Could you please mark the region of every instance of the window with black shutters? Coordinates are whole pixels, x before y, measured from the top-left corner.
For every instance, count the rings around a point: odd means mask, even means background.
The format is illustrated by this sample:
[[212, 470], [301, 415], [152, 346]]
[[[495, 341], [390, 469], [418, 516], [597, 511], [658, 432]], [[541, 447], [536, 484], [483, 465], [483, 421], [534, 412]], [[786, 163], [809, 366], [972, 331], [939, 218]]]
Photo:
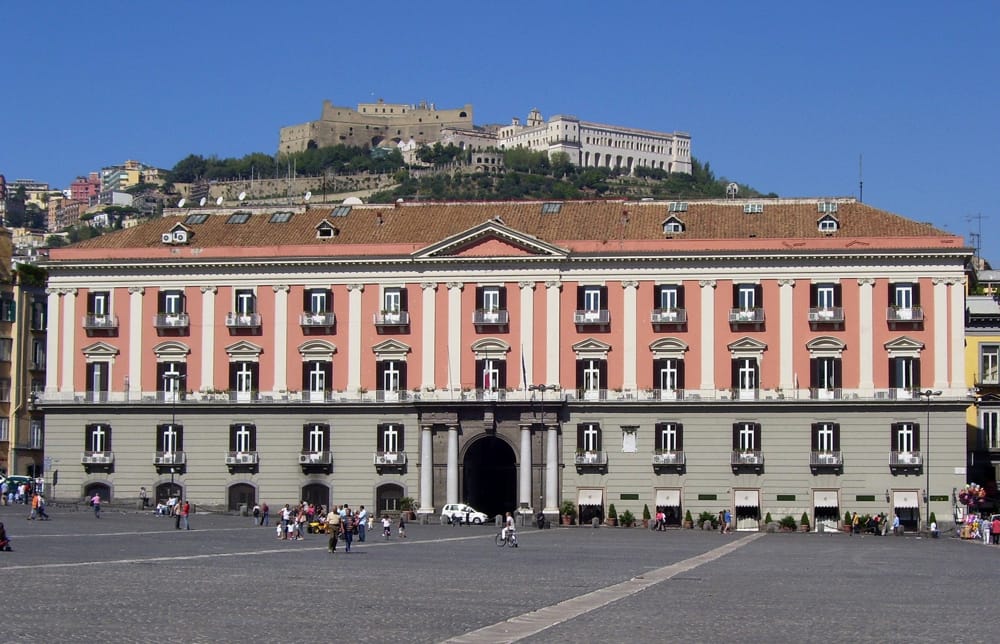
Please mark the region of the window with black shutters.
[[239, 423], [230, 425], [229, 446], [229, 451], [234, 452], [252, 452], [256, 451], [256, 425], [248, 423]]
[[166, 423], [157, 425], [156, 432], [156, 452], [174, 453], [183, 451], [183, 425]]
[[759, 451], [761, 448], [761, 424], [753, 422], [738, 422], [733, 424], [733, 450], [744, 452]]
[[890, 387], [901, 389], [918, 389], [920, 386], [920, 366], [918, 358], [910, 357], [897, 357], [895, 358], [890, 358]]
[[602, 448], [602, 432], [599, 423], [580, 423], [577, 427], [577, 450], [588, 452], [599, 452]]
[[576, 377], [577, 383], [577, 389], [589, 392], [599, 391], [607, 388], [607, 365], [605, 360], [593, 359], [585, 359], [577, 361], [576, 365], [577, 369]]
[[329, 451], [329, 441], [330, 425], [323, 423], [308, 423], [303, 426], [303, 434], [302, 451], [307, 452], [324, 452]]
[[158, 313], [165, 315], [179, 315], [186, 312], [186, 301], [184, 292], [180, 290], [163, 290], [158, 293]]
[[85, 451], [96, 452], [106, 452], [112, 450], [111, 438], [112, 430], [111, 425], [95, 423], [86, 425], [85, 430]]
[[667, 391], [676, 391], [684, 388], [684, 360], [677, 358], [661, 358], [653, 361], [653, 378], [654, 388]]
[[743, 391], [755, 390], [759, 387], [758, 366], [756, 358], [750, 357], [745, 357], [741, 358], [735, 358], [731, 360], [732, 374], [732, 388]]
[[102, 291], [95, 291], [88, 293], [87, 297], [88, 315], [97, 316], [104, 316], [110, 314], [110, 292]]
[[818, 422], [811, 425], [811, 450], [815, 452], [820, 452], [827, 453], [840, 451], [840, 428], [838, 423], [828, 422]]
[[86, 369], [86, 391], [89, 393], [105, 393], [109, 392], [110, 363], [103, 361], [87, 362]]
[[230, 390], [239, 393], [249, 393], [256, 390], [259, 382], [259, 364], [255, 362], [244, 361], [230, 362], [229, 385]]
[[607, 286], [594, 286], [584, 285], [577, 288], [577, 310], [594, 312], [603, 310], [607, 308]]
[[377, 390], [393, 392], [397, 392], [406, 389], [406, 365], [405, 361], [393, 360], [384, 360], [376, 363], [377, 377]]
[[819, 283], [810, 285], [810, 307], [820, 309], [830, 309], [842, 306], [841, 299], [841, 285], [834, 283]]
[[379, 452], [386, 453], [404, 452], [404, 425], [396, 423], [383, 423], [378, 426], [378, 443], [377, 447]]
[[322, 314], [332, 312], [332, 291], [329, 289], [313, 288], [315, 289], [305, 289], [304, 294], [303, 311], [312, 314]]
[[657, 285], [655, 288], [655, 297], [654, 306], [656, 309], [666, 311], [685, 308], [684, 299], [684, 290], [682, 285]]
[[920, 448], [920, 427], [919, 423], [905, 422], [892, 423], [891, 436], [891, 450], [898, 452], [919, 452]]
[[383, 293], [383, 303], [382, 310], [386, 313], [396, 313], [408, 310], [407, 294], [407, 290], [403, 288], [386, 288]]
[[920, 305], [920, 299], [919, 284], [915, 283], [892, 283], [889, 289], [889, 305], [901, 309], [910, 309]]
[[238, 315], [250, 315], [256, 313], [256, 296], [253, 289], [237, 289], [234, 291], [235, 311]]
[[186, 362], [171, 361], [169, 362], [158, 362], [156, 367], [157, 381], [159, 391], [180, 393], [186, 390]]
[[476, 306], [478, 310], [485, 312], [493, 312], [507, 310], [506, 292], [506, 288], [499, 286], [484, 286], [476, 288]]
[[330, 391], [332, 387], [332, 363], [328, 361], [307, 361], [303, 363], [302, 374], [303, 390], [317, 393]]
[[842, 366], [840, 358], [832, 357], [819, 357], [810, 359], [810, 387], [816, 389], [836, 389], [842, 387]]
[[488, 391], [504, 390], [506, 387], [506, 361], [493, 358], [485, 359], [476, 360], [475, 367], [477, 387]]
[[747, 311], [762, 307], [762, 290], [760, 284], [733, 284], [733, 308]]
[[661, 422], [656, 424], [655, 429], [656, 434], [655, 439], [655, 449], [660, 452], [678, 452], [683, 451], [683, 424], [674, 422]]

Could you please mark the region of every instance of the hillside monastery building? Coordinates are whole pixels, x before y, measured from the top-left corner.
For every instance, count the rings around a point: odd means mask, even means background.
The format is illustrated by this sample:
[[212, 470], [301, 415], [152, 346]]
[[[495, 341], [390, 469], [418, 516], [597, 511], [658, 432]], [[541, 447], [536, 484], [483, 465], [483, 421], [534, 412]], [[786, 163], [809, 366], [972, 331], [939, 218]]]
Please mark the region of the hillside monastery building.
[[142, 485], [163, 499], [174, 486], [197, 505], [236, 509], [253, 501], [343, 503], [394, 511], [409, 496], [422, 514], [436, 516], [445, 503], [466, 502], [491, 515], [510, 510], [556, 514], [565, 499], [577, 506], [581, 520], [604, 517], [613, 502], [618, 512], [660, 508], [677, 524], [685, 513], [732, 509], [738, 529], [758, 529], [764, 516], [809, 515], [813, 525], [836, 526], [846, 512], [898, 514], [910, 528], [922, 524], [929, 509], [943, 526], [952, 516], [952, 490], [965, 484], [967, 394], [964, 370], [965, 265], [972, 252], [954, 235], [850, 199], [762, 199], [758, 200], [430, 203], [255, 211], [188, 209], [50, 253], [44, 450], [58, 472], [57, 499], [77, 499], [96, 491], [112, 499], [134, 499]]

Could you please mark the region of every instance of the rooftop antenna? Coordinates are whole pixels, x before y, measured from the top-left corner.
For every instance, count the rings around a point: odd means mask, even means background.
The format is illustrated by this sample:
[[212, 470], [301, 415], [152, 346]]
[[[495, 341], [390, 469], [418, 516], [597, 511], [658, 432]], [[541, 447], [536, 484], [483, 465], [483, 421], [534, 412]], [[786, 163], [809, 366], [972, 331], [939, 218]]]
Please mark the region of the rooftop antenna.
[[863, 154], [859, 154], [859, 202], [864, 204], [863, 199]]
[[980, 246], [982, 238], [982, 220], [989, 217], [987, 216], [983, 216], [980, 212], [975, 215], [968, 215], [965, 219], [970, 222], [974, 220], [977, 222], [977, 233], [970, 233], [970, 236], [974, 241], [975, 254], [976, 258], [980, 258]]

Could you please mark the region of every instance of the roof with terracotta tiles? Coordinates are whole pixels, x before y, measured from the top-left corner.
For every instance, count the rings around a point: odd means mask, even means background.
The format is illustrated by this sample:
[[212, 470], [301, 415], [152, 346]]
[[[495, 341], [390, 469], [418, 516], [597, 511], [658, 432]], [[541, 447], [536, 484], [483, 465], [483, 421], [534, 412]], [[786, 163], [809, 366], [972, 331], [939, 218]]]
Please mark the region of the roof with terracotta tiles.
[[[114, 257], [124, 250], [131, 256], [155, 257], [169, 248], [160, 237], [182, 224], [191, 232], [185, 247], [193, 249], [243, 249], [241, 254], [275, 256], [295, 246], [317, 255], [366, 255], [374, 251], [381, 255], [408, 254], [492, 220], [518, 232], [573, 252], [652, 251], [691, 249], [789, 249], [799, 246], [834, 249], [885, 248], [961, 249], [961, 237], [851, 199], [835, 199], [836, 211], [824, 215], [816, 205], [826, 200], [808, 199], [710, 200], [686, 202], [686, 211], [668, 201], [450, 202], [353, 206], [346, 215], [338, 216], [333, 207], [312, 208], [294, 213], [286, 223], [270, 223], [271, 213], [282, 208], [251, 214], [247, 223], [227, 223], [232, 210], [210, 214], [203, 223], [186, 223], [190, 212], [172, 214], [51, 252], [51, 260]], [[822, 217], [834, 217], [839, 230], [829, 234], [818, 229]], [[664, 222], [675, 217], [685, 229], [679, 233], [664, 233]], [[335, 228], [335, 235], [321, 239], [316, 231], [326, 221]], [[763, 212], [748, 214], [744, 207], [748, 203], [763, 204]], [[559, 203], [558, 212], [543, 214], [544, 203]]]

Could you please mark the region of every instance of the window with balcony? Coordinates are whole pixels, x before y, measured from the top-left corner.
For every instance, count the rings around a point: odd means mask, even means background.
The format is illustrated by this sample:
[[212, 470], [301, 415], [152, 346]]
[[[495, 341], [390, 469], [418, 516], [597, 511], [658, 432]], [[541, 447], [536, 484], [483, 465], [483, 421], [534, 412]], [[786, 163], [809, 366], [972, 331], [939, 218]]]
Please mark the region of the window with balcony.
[[840, 447], [840, 428], [839, 423], [829, 422], [819, 422], [811, 424], [811, 452], [810, 465], [814, 473], [820, 470], [829, 469], [840, 469], [843, 465]]
[[810, 359], [810, 390], [814, 398], [826, 399], [839, 398], [842, 385], [842, 361], [840, 357], [823, 356]]
[[506, 361], [493, 358], [487, 359], [479, 359], [475, 361], [476, 376], [478, 388], [486, 392], [501, 391], [506, 389]]
[[110, 362], [102, 361], [93, 361], [86, 364], [86, 388], [87, 400], [95, 402], [106, 402], [108, 398], [111, 366]]
[[308, 423], [303, 426], [303, 445], [302, 449], [304, 453], [322, 453], [330, 451], [330, 428], [329, 424], [321, 423]]
[[983, 410], [981, 413], [981, 425], [986, 449], [995, 452], [1000, 452], [1000, 410]]
[[654, 468], [676, 468], [679, 474], [683, 469], [685, 464], [685, 457], [683, 443], [683, 424], [675, 422], [657, 422], [655, 427], [653, 464]]
[[299, 321], [303, 327], [311, 328], [324, 327], [328, 328], [333, 326], [335, 319], [333, 312], [333, 298], [331, 289], [321, 288], [304, 289], [303, 313]]
[[687, 320], [684, 298], [684, 290], [682, 285], [656, 285], [654, 295], [654, 308], [651, 321], [656, 325], [685, 324]]
[[681, 396], [684, 386], [684, 361], [679, 358], [662, 358], [653, 360], [653, 378], [654, 386], [659, 395], [660, 399], [675, 399]]
[[183, 425], [179, 424], [168, 424], [162, 424], [157, 426], [156, 441], [156, 446], [157, 452], [170, 453], [168, 454], [183, 452]]
[[920, 304], [920, 298], [919, 283], [894, 283], [889, 286], [888, 292], [889, 296], [889, 305], [888, 318], [889, 322], [922, 322], [923, 314]]
[[186, 390], [186, 363], [182, 361], [165, 361], [157, 363], [157, 376], [158, 390], [163, 393], [163, 399], [166, 401], [175, 401], [183, 398]]
[[890, 468], [918, 468], [923, 464], [920, 452], [920, 427], [918, 423], [908, 422], [898, 422], [892, 424], [890, 432]]
[[158, 293], [157, 313], [154, 324], [158, 328], [179, 328], [188, 326], [188, 316], [186, 310], [186, 299], [183, 290], [163, 290]]
[[40, 419], [32, 419], [29, 423], [28, 448], [38, 450], [43, 449], [44, 441], [44, 421]]
[[251, 315], [257, 312], [257, 306], [256, 295], [253, 289], [236, 289], [234, 293], [234, 308], [237, 315]]
[[229, 426], [229, 450], [226, 460], [228, 466], [256, 466], [258, 462], [256, 439], [257, 430], [255, 424], [249, 423], [236, 423]]
[[388, 470], [404, 471], [406, 465], [406, 459], [404, 435], [404, 425], [397, 423], [382, 423], [377, 426], [377, 439], [376, 452], [374, 456], [374, 464], [378, 473]]
[[762, 287], [758, 284], [742, 284], [738, 283], [733, 285], [733, 307], [730, 312], [730, 323], [735, 324], [758, 324], [763, 322], [762, 295]]
[[844, 320], [841, 296], [841, 285], [834, 283], [819, 283], [810, 285], [810, 298], [809, 321], [812, 325], [831, 324], [841, 324]]
[[407, 289], [398, 287], [384, 288], [382, 295], [381, 308], [375, 319], [376, 325], [381, 326], [404, 326], [409, 324], [408, 304]]
[[976, 384], [992, 385], [996, 385], [1000, 384], [1000, 345], [988, 344], [982, 344], [979, 346], [980, 356], [980, 373]]
[[40, 371], [46, 369], [46, 344], [44, 341], [36, 340], [32, 340], [31, 351], [29, 363], [29, 370]]
[[112, 314], [111, 291], [90, 291], [87, 296], [87, 312], [84, 318], [84, 326], [90, 333], [113, 333], [117, 328], [117, 318]]
[[506, 288], [501, 286], [484, 286], [476, 288], [476, 310], [474, 316], [474, 324], [478, 326], [500, 326], [508, 324], [509, 320], [507, 307]]
[[377, 395], [384, 400], [398, 400], [400, 392], [406, 389], [406, 362], [401, 360], [381, 360], [376, 363], [377, 391]]
[[602, 359], [586, 359], [576, 361], [576, 386], [582, 399], [593, 400], [601, 399], [606, 392], [607, 370], [607, 361]]
[[602, 441], [602, 430], [599, 423], [579, 423], [577, 427], [576, 452], [575, 463], [578, 473], [589, 470], [606, 471], [608, 462], [606, 454], [603, 450]]
[[577, 290], [577, 307], [574, 317], [575, 325], [607, 325], [611, 319], [607, 304], [608, 295], [606, 286], [581, 285]]
[[47, 324], [47, 303], [43, 300], [36, 300], [38, 299], [32, 301], [31, 308], [31, 331], [42, 331], [46, 330]]
[[759, 365], [756, 357], [738, 357], [731, 360], [732, 370], [732, 387], [737, 398], [743, 400], [757, 398], [757, 394], [759, 387]]
[[303, 393], [307, 399], [315, 402], [327, 399], [332, 389], [332, 362], [327, 360], [308, 360], [303, 363]]
[[740, 421], [733, 424], [732, 448], [733, 452], [731, 462], [734, 472], [749, 469], [759, 473], [763, 464], [761, 428], [760, 423]]
[[257, 394], [259, 379], [259, 363], [247, 361], [235, 361], [230, 363], [229, 368], [229, 387], [231, 391], [235, 393], [236, 401], [249, 401], [254, 399]]
[[84, 448], [86, 461], [89, 455], [95, 463], [103, 460], [104, 455], [112, 451], [112, 445], [111, 441], [112, 433], [111, 425], [95, 423], [96, 424], [89, 424], [85, 426], [85, 443]]

